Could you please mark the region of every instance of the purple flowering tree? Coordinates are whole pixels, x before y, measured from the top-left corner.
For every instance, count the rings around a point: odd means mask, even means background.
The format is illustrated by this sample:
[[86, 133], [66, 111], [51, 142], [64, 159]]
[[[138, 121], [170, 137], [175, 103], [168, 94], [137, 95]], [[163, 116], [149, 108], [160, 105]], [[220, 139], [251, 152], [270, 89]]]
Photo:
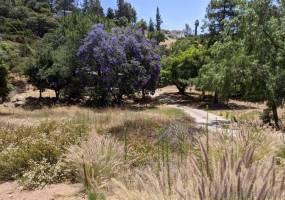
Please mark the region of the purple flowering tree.
[[134, 30], [130, 28], [118, 29], [114, 29], [110, 32], [105, 31], [103, 24], [97, 24], [92, 29], [84, 40], [77, 53], [83, 65], [79, 70], [84, 73], [86, 78], [85, 83], [89, 95], [104, 102], [110, 98], [120, 103], [122, 99], [123, 95], [128, 95], [133, 94], [136, 92], [143, 92], [143, 94], [147, 93], [154, 92], [160, 73], [160, 57], [155, 44], [151, 41], [145, 38], [140, 30]]

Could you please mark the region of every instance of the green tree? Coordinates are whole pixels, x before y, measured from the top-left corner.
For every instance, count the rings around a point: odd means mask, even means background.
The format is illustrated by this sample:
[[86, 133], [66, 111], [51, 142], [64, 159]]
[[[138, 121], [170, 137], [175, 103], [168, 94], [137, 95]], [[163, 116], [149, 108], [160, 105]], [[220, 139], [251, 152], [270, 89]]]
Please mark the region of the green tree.
[[2, 65], [0, 63], [0, 99], [1, 101], [5, 100], [5, 99], [7, 95], [9, 90], [8, 89], [7, 77], [8, 73], [7, 69]]
[[266, 101], [272, 111], [275, 124], [278, 129], [281, 127], [277, 110], [278, 107], [282, 105], [285, 97], [285, 89], [284, 85], [285, 81], [285, 51], [284, 47], [285, 27], [285, 14], [282, 2], [277, 3], [272, 0], [253, 0], [252, 2], [248, 3], [246, 8], [247, 12], [241, 19], [238, 27], [241, 34], [239, 35], [246, 48], [246, 55], [251, 56], [251, 64], [247, 72], [248, 76], [246, 80], [246, 96], [249, 100]]
[[96, 14], [96, 15], [100, 16], [104, 16], [104, 11], [101, 5], [101, 4], [100, 0], [93, 0], [91, 1], [90, 10]]
[[117, 14], [118, 19], [119, 18], [124, 16], [124, 9], [125, 1], [123, 0], [117, 0], [117, 9], [118, 7]]
[[208, 20], [208, 25], [209, 31], [212, 35], [216, 35], [220, 33], [220, 32], [224, 30], [224, 26], [227, 20], [230, 20], [237, 16], [238, 12], [237, 10], [238, 0], [211, 0], [207, 8], [207, 12], [206, 16]]
[[245, 91], [244, 87], [245, 73], [250, 61], [249, 60], [245, 53], [245, 49], [242, 43], [230, 40], [221, 42], [216, 42], [208, 51], [207, 62], [203, 66], [199, 72], [199, 77], [196, 84], [197, 88], [203, 91], [209, 91], [215, 94], [214, 98], [214, 102], [217, 103], [219, 99], [227, 101], [230, 97], [235, 96], [241, 97]]
[[281, 2], [277, 2], [272, 0], [253, 0], [251, 1], [244, 1], [241, 5], [242, 12], [223, 26], [223, 31], [219, 33], [222, 38], [211, 47], [209, 61], [200, 71], [200, 77], [199, 86], [206, 90], [218, 93], [220, 97], [227, 98], [237, 94], [244, 99], [251, 101], [265, 101], [271, 110], [275, 125], [278, 130], [281, 127], [277, 110], [277, 108], [283, 104], [285, 97], [285, 50], [284, 46], [285, 30], [285, 17], [284, 6]]
[[154, 23], [151, 17], [150, 19], [148, 29], [149, 32], [154, 32], [155, 30]]
[[146, 21], [144, 21], [143, 19], [141, 20], [138, 22], [137, 21], [137, 25], [136, 25], [138, 29], [141, 29], [143, 33], [144, 34], [145, 34], [145, 30], [146, 31], [148, 27]]
[[47, 18], [46, 16], [42, 15], [37, 15], [33, 17], [28, 18], [26, 22], [27, 27], [31, 30], [33, 34], [39, 37], [43, 37], [45, 34], [51, 30], [56, 28], [57, 24], [55, 20], [51, 18]]
[[42, 92], [46, 89], [48, 88], [48, 82], [46, 76], [45, 70], [49, 68], [53, 65], [53, 62], [50, 49], [42, 48], [40, 48], [38, 52], [37, 50], [36, 56], [36, 59], [32, 61], [27, 65], [25, 70], [25, 74], [28, 78], [28, 82], [35, 86], [39, 89], [40, 94], [40, 98], [42, 98]]
[[157, 31], [161, 31], [161, 25], [163, 22], [160, 14], [159, 7], [157, 7], [156, 14], [156, 29]]
[[56, 0], [53, 2], [53, 6], [55, 9], [55, 11], [62, 11], [60, 10], [67, 11], [67, 10], [71, 11], [75, 9], [75, 1], [73, 0]]
[[185, 36], [191, 36], [192, 32], [192, 31], [189, 24], [185, 24], [185, 32], [184, 30]]
[[13, 34], [17, 39], [17, 42], [24, 43], [27, 38], [34, 39], [33, 36], [42, 37], [46, 33], [53, 29], [57, 26], [57, 22], [51, 14], [50, 6], [47, 1], [41, 1], [27, 0], [22, 3], [21, 6], [15, 5], [17, 6], [12, 6], [4, 2], [3, 5], [0, 0], [1, 7], [0, 5], [0, 24], [1, 22], [0, 30], [1, 34], [7, 34], [10, 38]]
[[106, 17], [109, 19], [114, 19], [115, 18], [115, 14], [113, 9], [112, 8], [108, 8], [107, 11]]
[[7, 77], [8, 73], [7, 68], [4, 63], [3, 54], [3, 53], [0, 48], [0, 102], [4, 100], [5, 100], [6, 97], [8, 93], [8, 88]]
[[195, 36], [199, 35], [198, 34], [199, 20], [196, 20], [195, 23]]
[[162, 73], [161, 75], [163, 84], [174, 84], [177, 88], [178, 89], [180, 94], [185, 94], [185, 91], [188, 86], [192, 84], [194, 85], [200, 69], [204, 63], [205, 56], [204, 55], [205, 53], [202, 47], [198, 47], [192, 46], [185, 50], [186, 51], [181, 51], [172, 55], [168, 57], [164, 57], [162, 60]]
[[102, 8], [100, 0], [84, 0], [83, 5], [83, 10], [86, 12], [92, 12], [96, 15], [101, 17], [104, 16], [104, 9]]
[[130, 3], [126, 2], [123, 0], [118, 0], [117, 5], [118, 7], [116, 11], [116, 15], [117, 19], [119, 19], [125, 17], [128, 21], [130, 23], [135, 23], [137, 19], [137, 14], [135, 9]]

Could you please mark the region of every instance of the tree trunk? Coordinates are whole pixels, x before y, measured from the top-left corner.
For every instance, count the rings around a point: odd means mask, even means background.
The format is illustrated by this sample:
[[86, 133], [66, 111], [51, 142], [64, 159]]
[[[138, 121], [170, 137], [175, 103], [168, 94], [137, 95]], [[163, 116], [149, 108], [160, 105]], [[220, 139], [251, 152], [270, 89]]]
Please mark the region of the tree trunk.
[[213, 103], [219, 103], [219, 100], [218, 95], [219, 97], [218, 93], [219, 92], [215, 92], [214, 94]]
[[142, 89], [142, 99], [145, 99], [146, 94], [145, 93], [145, 89]]
[[116, 97], [116, 102], [119, 106], [120, 105], [122, 104], [123, 96], [124, 95], [120, 94]]
[[178, 87], [177, 85], [177, 89], [180, 91], [178, 93], [182, 95], [185, 95], [185, 92], [186, 88], [184, 87]]
[[275, 103], [276, 102], [273, 102], [271, 108], [272, 106], [272, 110], [274, 122], [277, 130], [280, 130], [281, 126], [280, 128], [278, 113], [277, 111], [277, 107]]
[[201, 98], [202, 101], [206, 100], [205, 99], [205, 91], [202, 91]]
[[55, 90], [56, 100], [59, 100], [60, 91], [59, 90]]
[[39, 98], [41, 101], [42, 97], [42, 89], [39, 89], [40, 94]]

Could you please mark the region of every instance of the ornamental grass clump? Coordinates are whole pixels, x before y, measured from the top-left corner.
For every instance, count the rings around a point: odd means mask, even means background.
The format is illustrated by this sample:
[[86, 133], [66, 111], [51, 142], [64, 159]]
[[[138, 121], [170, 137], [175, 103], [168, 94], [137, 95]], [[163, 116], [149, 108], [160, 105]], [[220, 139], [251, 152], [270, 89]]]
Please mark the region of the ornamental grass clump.
[[213, 200], [268, 199], [285, 199], [285, 170], [277, 165], [274, 146], [279, 146], [278, 139], [276, 133], [256, 132], [249, 128], [241, 127], [241, 131], [236, 131], [233, 135], [220, 133], [210, 134], [208, 143], [205, 135], [200, 136], [196, 134], [194, 142], [192, 142], [188, 152], [183, 156], [183, 162], [177, 162], [177, 154], [169, 151], [166, 160], [166, 164], [161, 164], [159, 169], [151, 165], [145, 169], [137, 169], [130, 178], [130, 180], [125, 180], [113, 179], [113, 199], [136, 200], [168, 200], [172, 199], [179, 200], [199, 200]]
[[[253, 160], [254, 149], [248, 148], [242, 158], [235, 160], [231, 152], [225, 153], [222, 159], [218, 162], [211, 166], [211, 173], [207, 174], [205, 167], [200, 165], [199, 160], [194, 156], [189, 157], [186, 163], [178, 168], [177, 165], [171, 165], [170, 172], [167, 166], [158, 171], [151, 168], [136, 171], [136, 175], [132, 177], [130, 182], [125, 183], [113, 180], [115, 187], [114, 191], [115, 195], [114, 199], [135, 200], [157, 200], [163, 199], [168, 200], [172, 199], [179, 200], [185, 200], [198, 199], [202, 200], [239, 199], [283, 199], [285, 196], [285, 192], [284, 172], [277, 169], [274, 160], [270, 163], [254, 163]], [[203, 155], [203, 163], [210, 162], [204, 159], [209, 159], [208, 155]], [[201, 153], [205, 151], [201, 148]]]
[[129, 165], [129, 161], [125, 161], [125, 154], [124, 145], [121, 144], [116, 140], [109, 137], [100, 136], [96, 135], [92, 135], [87, 141], [82, 142], [80, 146], [77, 145], [69, 148], [68, 152], [66, 156], [66, 161], [77, 170], [79, 177], [86, 186], [87, 190], [91, 191], [95, 194], [98, 194], [107, 189], [109, 185], [111, 178], [117, 178], [123, 176]]

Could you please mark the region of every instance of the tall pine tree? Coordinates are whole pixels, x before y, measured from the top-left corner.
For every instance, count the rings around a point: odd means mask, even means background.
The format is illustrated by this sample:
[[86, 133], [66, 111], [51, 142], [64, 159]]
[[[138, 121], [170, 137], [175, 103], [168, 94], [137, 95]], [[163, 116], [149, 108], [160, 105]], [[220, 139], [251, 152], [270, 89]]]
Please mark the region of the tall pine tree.
[[107, 11], [106, 17], [109, 19], [114, 19], [115, 18], [115, 14], [113, 9], [112, 8], [108, 8]]
[[155, 30], [154, 23], [152, 19], [153, 18], [150, 18], [148, 30], [150, 32], [154, 32]]
[[156, 16], [156, 27], [157, 31], [160, 31], [161, 29], [161, 25], [163, 22], [160, 14], [159, 7], [157, 7]]
[[96, 15], [100, 16], [104, 16], [104, 11], [101, 5], [100, 0], [91, 0], [91, 11], [95, 13]]
[[75, 1], [73, 0], [55, 0], [54, 2], [54, 6], [56, 11], [63, 10], [64, 12], [68, 10], [74, 10], [75, 8]]
[[119, 18], [124, 16], [124, 7], [125, 3], [124, 0], [117, 0], [117, 8], [118, 6], [117, 15], [118, 19]]
[[199, 35], [198, 34], [198, 32], [199, 20], [196, 20], [195, 23], [195, 36]]
[[207, 8], [207, 14], [206, 16], [208, 20], [208, 24], [209, 32], [214, 35], [216, 35], [220, 33], [220, 32], [224, 30], [225, 21], [233, 19], [238, 14], [237, 7], [238, 3], [237, 0], [211, 0]]

